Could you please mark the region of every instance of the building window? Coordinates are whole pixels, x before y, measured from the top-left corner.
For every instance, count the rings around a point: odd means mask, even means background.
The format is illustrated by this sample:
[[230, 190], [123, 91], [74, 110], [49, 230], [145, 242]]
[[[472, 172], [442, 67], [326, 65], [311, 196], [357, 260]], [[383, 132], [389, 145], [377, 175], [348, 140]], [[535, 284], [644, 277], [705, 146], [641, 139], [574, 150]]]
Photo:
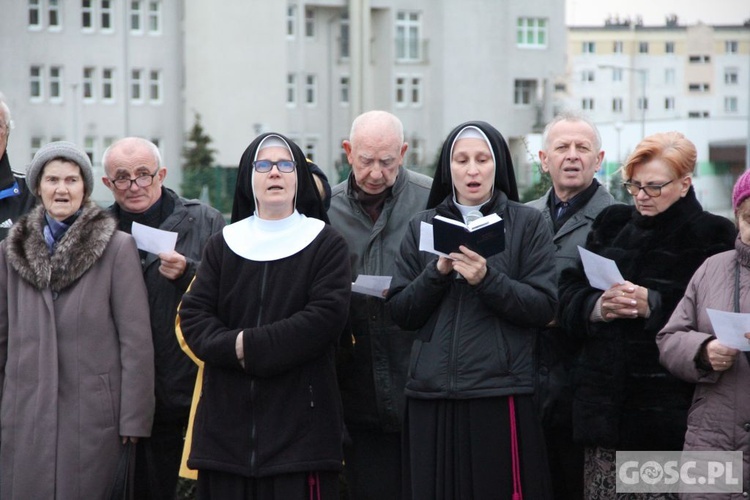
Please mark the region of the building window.
[[526, 79], [519, 79], [514, 81], [514, 104], [526, 106], [533, 104], [536, 91], [536, 80]]
[[674, 110], [675, 108], [675, 98], [673, 97], [666, 97], [664, 103], [664, 109], [667, 110]]
[[31, 137], [30, 143], [31, 157], [32, 161], [37, 151], [42, 148], [43, 142], [44, 142], [42, 137]]
[[395, 99], [396, 105], [402, 106], [406, 106], [406, 95], [407, 91], [406, 86], [406, 77], [396, 77], [395, 84]]
[[595, 77], [594, 72], [593, 70], [583, 70], [582, 73], [582, 81], [585, 82], [593, 82], [595, 81]]
[[738, 42], [735, 40], [729, 40], [725, 41], [725, 53], [730, 54], [737, 54], [738, 52]]
[[422, 104], [422, 79], [419, 77], [411, 77], [411, 92], [410, 90], [411, 97], [411, 104], [414, 106], [418, 106]]
[[161, 103], [162, 99], [162, 72], [158, 70], [151, 70], [149, 74], [149, 99], [152, 104], [156, 104]]
[[613, 98], [612, 101], [612, 111], [615, 113], [622, 113], [623, 109], [623, 99], [618, 97], [619, 98]]
[[728, 96], [724, 98], [724, 108], [725, 112], [730, 113], [738, 113], [738, 98], [733, 96]]
[[61, 25], [59, 0], [48, 0], [48, 24], [50, 29], [60, 29]]
[[317, 148], [317, 144], [314, 140], [308, 139], [305, 143], [305, 154], [306, 158], [310, 160], [311, 162], [315, 162], [317, 156], [316, 152]]
[[310, 7], [305, 7], [305, 36], [308, 38], [313, 38], [315, 35], [315, 10]]
[[643, 97], [639, 97], [637, 106], [639, 110], [648, 110], [648, 98]]
[[612, 68], [612, 78], [613, 82], [621, 82], [623, 79], [623, 69], [621, 68]]
[[693, 55], [689, 56], [689, 62], [693, 64], [697, 64], [710, 63], [710, 56], [708, 55]]
[[142, 33], [142, 2], [138, 0], [130, 1], [130, 29], [131, 33], [138, 34]]
[[547, 48], [547, 19], [541, 18], [530, 18], [522, 17], [517, 19], [517, 47]]
[[308, 74], [305, 81], [305, 101], [308, 106], [315, 106], [317, 103], [317, 80], [316, 75]]
[[594, 110], [594, 99], [592, 98], [583, 98], [581, 102], [581, 108], [584, 110]]
[[639, 43], [639, 53], [645, 54], [649, 52], [649, 43], [647, 42], [642, 41], [640, 42]]
[[583, 42], [582, 43], [582, 53], [587, 54], [592, 54], [596, 53], [596, 46], [595, 42], [589, 41], [585, 41]]
[[296, 5], [287, 5], [286, 24], [286, 34], [288, 39], [294, 39], [296, 35]]
[[57, 101], [61, 101], [63, 96], [62, 95], [62, 90], [63, 86], [62, 79], [62, 68], [58, 66], [52, 66], [49, 70], [49, 94], [50, 100]]
[[159, 34], [161, 31], [161, 1], [149, 1], [148, 20], [148, 29], [150, 34]]
[[81, 22], [83, 30], [88, 31], [93, 30], [94, 26], [93, 27], [94, 17], [93, 0], [82, 0], [81, 11]]
[[101, 0], [100, 27], [102, 31], [112, 31], [112, 19], [113, 13], [111, 0]]
[[665, 52], [670, 54], [674, 53], [675, 46], [674, 42], [670, 41], [666, 41], [668, 42], [665, 42]]
[[613, 52], [619, 54], [623, 53], [623, 42], [621, 41], [614, 41], [613, 44]]
[[396, 17], [396, 56], [397, 60], [406, 61], [414, 61], [420, 59], [421, 21], [420, 13], [414, 12], [398, 11]]
[[143, 89], [143, 71], [140, 69], [131, 69], [130, 88], [130, 97], [131, 101], [138, 103], [143, 101], [142, 87]]
[[92, 67], [84, 67], [83, 70], [83, 79], [82, 86], [83, 98], [85, 102], [91, 102], [95, 99], [94, 88], [95, 69]]
[[287, 93], [286, 100], [287, 106], [295, 106], [297, 101], [296, 94], [296, 75], [291, 73], [287, 74], [287, 83], [286, 87], [287, 89]]
[[689, 85], [689, 91], [692, 92], [707, 92], [711, 89], [708, 83], [692, 83], [690, 84]]
[[343, 105], [348, 105], [350, 102], [350, 78], [347, 76], [341, 76], [340, 79], [340, 103]]
[[734, 85], [738, 84], [738, 68], [725, 68], [724, 78], [725, 84], [730, 85]]
[[30, 71], [30, 96], [33, 101], [38, 101], [42, 100], [43, 96], [42, 91], [43, 87], [43, 83], [42, 66], [31, 66]]
[[102, 71], [102, 99], [110, 102], [114, 100], [114, 69], [110, 68], [104, 68]]
[[96, 158], [95, 143], [95, 137], [89, 136], [84, 137], [84, 146], [83, 148], [91, 163], [94, 164], [94, 159]]
[[42, 25], [41, 16], [41, 0], [29, 0], [28, 5], [28, 27], [31, 29], [41, 29]]
[[340, 54], [340, 58], [344, 59], [349, 58], [350, 54], [350, 24], [348, 12], [347, 10], [343, 10], [341, 15], [340, 22], [340, 35], [339, 40]]
[[691, 118], [706, 118], [710, 117], [710, 113], [707, 111], [689, 111], [688, 113], [688, 117]]
[[674, 68], [667, 68], [665, 69], [664, 78], [665, 84], [674, 84], [675, 82], [676, 76], [676, 72]]

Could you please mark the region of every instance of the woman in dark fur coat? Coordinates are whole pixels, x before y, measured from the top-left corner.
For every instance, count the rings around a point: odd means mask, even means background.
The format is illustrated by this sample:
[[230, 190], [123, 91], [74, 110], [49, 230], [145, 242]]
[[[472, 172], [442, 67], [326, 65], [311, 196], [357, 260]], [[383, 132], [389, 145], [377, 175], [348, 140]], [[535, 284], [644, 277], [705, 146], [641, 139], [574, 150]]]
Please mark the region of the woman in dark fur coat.
[[691, 180], [696, 160], [695, 146], [679, 132], [650, 135], [638, 145], [623, 167], [624, 185], [633, 197], [635, 206], [613, 205], [602, 211], [593, 224], [586, 246], [590, 251], [615, 261], [626, 281], [603, 292], [590, 286], [581, 266], [565, 271], [560, 280], [561, 321], [564, 328], [583, 339], [584, 346], [575, 371], [574, 438], [586, 446], [584, 478], [585, 498], [590, 499], [615, 499], [615, 450], [681, 450], [693, 387], [670, 375], [660, 364], [655, 338], [680, 300], [693, 273], [708, 256], [733, 248], [737, 230], [728, 219], [705, 212], [696, 198]]

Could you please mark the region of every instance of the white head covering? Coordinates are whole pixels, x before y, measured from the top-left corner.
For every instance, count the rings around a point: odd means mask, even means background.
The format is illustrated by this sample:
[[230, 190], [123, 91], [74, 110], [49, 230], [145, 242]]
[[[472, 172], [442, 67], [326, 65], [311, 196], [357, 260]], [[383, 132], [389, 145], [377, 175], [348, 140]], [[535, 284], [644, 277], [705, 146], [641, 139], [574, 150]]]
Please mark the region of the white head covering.
[[[482, 130], [475, 126], [471, 125], [462, 129], [456, 136], [451, 146], [449, 159], [452, 161], [455, 144], [462, 139], [480, 139], [485, 142], [492, 156], [494, 168], [497, 168], [497, 163], [490, 141]], [[455, 189], [455, 185], [453, 185], [453, 200], [456, 205], [462, 212], [465, 217], [469, 211], [471, 211], [476, 207], [471, 207], [459, 204], [457, 200]], [[495, 176], [493, 170], [492, 181], [491, 195], [494, 191], [494, 182]], [[461, 210], [463, 206], [466, 210]]]

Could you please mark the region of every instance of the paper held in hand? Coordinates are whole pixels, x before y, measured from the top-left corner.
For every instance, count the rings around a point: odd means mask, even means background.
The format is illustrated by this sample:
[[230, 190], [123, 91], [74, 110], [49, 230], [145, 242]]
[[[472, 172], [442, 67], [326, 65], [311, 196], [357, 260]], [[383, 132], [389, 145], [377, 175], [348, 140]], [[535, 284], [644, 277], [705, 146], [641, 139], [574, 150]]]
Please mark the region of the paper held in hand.
[[603, 257], [588, 250], [578, 245], [579, 252], [585, 272], [591, 286], [601, 290], [607, 290], [617, 284], [623, 283], [625, 281], [613, 260]]
[[437, 215], [432, 220], [434, 250], [443, 254], [448, 254], [454, 252], [459, 252], [459, 246], [463, 245], [486, 258], [503, 251], [505, 247], [505, 238], [504, 221], [498, 214], [493, 213], [472, 221], [467, 224], [456, 220]]
[[745, 333], [750, 332], [750, 314], [746, 313], [739, 313], [722, 311], [708, 308], [706, 310], [717, 338], [722, 345], [744, 351], [750, 351], [750, 341], [744, 337]]

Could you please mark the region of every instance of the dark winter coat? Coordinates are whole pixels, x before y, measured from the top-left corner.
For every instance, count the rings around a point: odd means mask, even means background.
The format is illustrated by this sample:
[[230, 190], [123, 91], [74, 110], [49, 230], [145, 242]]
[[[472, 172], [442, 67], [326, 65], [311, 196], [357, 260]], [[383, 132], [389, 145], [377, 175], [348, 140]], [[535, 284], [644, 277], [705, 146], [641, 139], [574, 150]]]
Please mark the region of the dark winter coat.
[[[349, 253], [344, 239], [329, 225], [305, 249], [289, 257], [267, 262], [250, 261], [233, 253], [220, 233], [209, 240], [200, 269], [190, 289], [184, 296], [179, 315], [182, 334], [189, 347], [204, 363], [203, 385], [193, 428], [192, 447], [188, 464], [191, 469], [220, 471], [250, 477], [259, 477], [305, 471], [341, 470], [343, 419], [334, 363], [334, 350], [343, 329], [349, 306], [350, 284]], [[240, 331], [244, 331], [244, 369], [237, 358], [235, 341]]]
[[686, 423], [686, 413], [693, 387], [669, 374], [659, 363], [655, 338], [680, 300], [693, 273], [707, 257], [733, 247], [736, 231], [730, 220], [703, 211], [691, 186], [687, 194], [662, 213], [649, 217], [641, 216], [632, 206], [614, 205], [602, 211], [593, 224], [586, 248], [597, 254], [614, 260], [625, 279], [648, 289], [650, 317], [593, 323], [589, 319], [593, 308], [602, 291], [590, 287], [581, 265], [564, 271], [560, 283], [560, 323], [567, 331], [581, 335], [585, 341], [575, 369], [573, 415], [574, 439], [586, 445], [625, 450], [681, 450]]
[[508, 199], [504, 192], [496, 191], [494, 199], [482, 208], [483, 213], [495, 212], [502, 216], [505, 226], [505, 250], [487, 259], [487, 274], [479, 284], [473, 287], [453, 274], [441, 275], [436, 268], [437, 256], [419, 250], [420, 222], [430, 222], [437, 213], [457, 220], [461, 217], [450, 197], [436, 208], [418, 214], [410, 223], [402, 244], [389, 296], [393, 318], [402, 328], [418, 330], [418, 337], [412, 348], [406, 391], [408, 397], [428, 399], [445, 398], [463, 399], [533, 393], [534, 387], [532, 352], [534, 327], [541, 327], [553, 319], [557, 303], [552, 236], [539, 211]]
[[[186, 268], [182, 276], [175, 280], [168, 279], [159, 272], [160, 262], [157, 254], [149, 253], [140, 261], [148, 293], [151, 326], [155, 359], [156, 421], [187, 421], [191, 402], [197, 367], [181, 349], [175, 334], [175, 318], [180, 300], [194, 277], [202, 257], [203, 250], [210, 236], [220, 231], [225, 224], [222, 214], [216, 210], [195, 200], [189, 200], [181, 197], [171, 190], [163, 187], [162, 196], [171, 198], [174, 208], [158, 229], [178, 233], [175, 250], [186, 258]], [[118, 205], [109, 208], [116, 216], [119, 212]]]
[[52, 257], [43, 238], [44, 208], [39, 206], [13, 226], [7, 239], [0, 244], [0, 418], [2, 444], [0, 451], [0, 495], [4, 500], [53, 499], [108, 499], [118, 461], [121, 436], [150, 436], [154, 407], [154, 368], [146, 291], [139, 268], [138, 255], [133, 238], [116, 230], [116, 223], [110, 215], [96, 207], [87, 207], [61, 238]]
[[[359, 294], [353, 294], [350, 309], [351, 341], [345, 343], [340, 353], [338, 371], [345, 417], [347, 426], [391, 432], [400, 432], [403, 419], [405, 386], [410, 351], [415, 335], [415, 331], [404, 331], [391, 320], [390, 306], [383, 299]], [[374, 222], [364, 210], [352, 191], [350, 178], [333, 188], [333, 197], [328, 214], [332, 224], [346, 239], [351, 253], [352, 281], [360, 274], [367, 275], [392, 276], [402, 239], [411, 217], [424, 210], [432, 178], [402, 168], [378, 219]]]
[[36, 203], [35, 198], [26, 185], [25, 175], [12, 170], [8, 159], [7, 150], [0, 159], [0, 178], [5, 178], [12, 179], [11, 184], [4, 186], [0, 186], [0, 240], [5, 239], [11, 226], [17, 222], [21, 216], [28, 212]]

